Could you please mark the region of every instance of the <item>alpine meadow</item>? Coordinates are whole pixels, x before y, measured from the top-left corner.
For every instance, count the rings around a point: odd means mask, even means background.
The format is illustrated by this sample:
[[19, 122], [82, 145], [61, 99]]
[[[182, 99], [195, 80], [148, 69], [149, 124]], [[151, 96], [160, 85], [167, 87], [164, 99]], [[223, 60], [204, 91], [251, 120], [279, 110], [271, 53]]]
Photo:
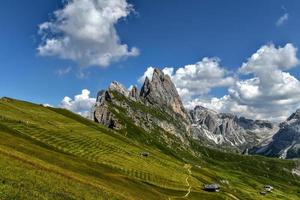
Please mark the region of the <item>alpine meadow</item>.
[[149, 1], [127, 0], [32, 0], [25, 1], [4, 0], [0, 5], [0, 26], [4, 28], [0, 35], [0, 116], [0, 200], [241, 200], [300, 200], [300, 57], [298, 50], [300, 43], [300, 3], [296, 0], [273, 0], [253, 1], [231, 0], [222, 1], [214, 0], [177, 0]]

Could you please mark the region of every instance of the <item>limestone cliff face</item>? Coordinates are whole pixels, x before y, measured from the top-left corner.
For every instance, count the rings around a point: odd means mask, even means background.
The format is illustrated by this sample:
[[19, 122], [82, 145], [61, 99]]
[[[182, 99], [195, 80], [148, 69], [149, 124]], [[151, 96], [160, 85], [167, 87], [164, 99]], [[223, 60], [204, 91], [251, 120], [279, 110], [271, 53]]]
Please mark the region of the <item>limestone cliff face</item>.
[[128, 124], [120, 122], [120, 117], [133, 122], [135, 126], [149, 132], [161, 129], [168, 133], [170, 133], [180, 139], [184, 144], [188, 144], [191, 138], [203, 144], [218, 148], [222, 148], [226, 147], [241, 151], [254, 146], [263, 144], [269, 141], [278, 129], [276, 125], [266, 121], [248, 119], [225, 113], [219, 113], [200, 106], [188, 112], [184, 107], [180, 97], [176, 89], [169, 76], [164, 74], [161, 70], [155, 68], [151, 81], [147, 76], [140, 91], [136, 86], [131, 87], [130, 91], [117, 82], [112, 82], [107, 90], [99, 92], [97, 98], [97, 102], [93, 111], [93, 117], [95, 121], [113, 129], [126, 129]]
[[254, 154], [258, 154], [267, 156], [283, 158], [283, 159], [288, 158], [299, 158], [300, 156], [300, 109], [299, 109], [294, 113], [284, 122], [280, 124], [280, 128], [278, 132], [274, 135], [271, 142], [265, 145], [251, 149], [250, 153]]
[[176, 113], [180, 115], [184, 118], [187, 119], [187, 113], [183, 105], [180, 97], [175, 86], [168, 75], [165, 75], [161, 70], [157, 69], [155, 69], [153, 73], [152, 80], [150, 81], [147, 77], [144, 83], [140, 94], [143, 99], [148, 103], [165, 109], [166, 111], [170, 110], [169, 114], [174, 115], [172, 114]]
[[130, 91], [129, 93], [129, 97], [130, 99], [135, 101], [139, 100], [139, 92], [137, 87], [135, 86], [133, 86]]
[[94, 121], [104, 125], [110, 128], [120, 128], [120, 126], [114, 116], [110, 111], [107, 103], [112, 101], [111, 96], [108, 91], [100, 91], [97, 96], [97, 102], [93, 111], [93, 115]]
[[262, 120], [255, 120], [247, 119], [243, 117], [239, 117], [232, 114], [224, 113], [218, 113], [212, 110], [205, 108], [201, 106], [197, 106], [189, 112], [192, 120], [192, 128], [193, 126], [192, 134], [195, 139], [206, 140], [214, 145], [221, 146], [225, 146], [234, 147], [238, 148], [242, 150], [246, 148], [254, 146], [264, 142], [269, 139], [275, 134], [278, 129], [277, 125], [268, 121]]
[[146, 78], [140, 92], [135, 85], [133, 86], [130, 91], [128, 90], [118, 82], [112, 82], [107, 90], [98, 93], [97, 101], [93, 111], [94, 120], [110, 128], [117, 129], [121, 129], [123, 125], [118, 120], [116, 113], [118, 113], [120, 108], [126, 111], [126, 116], [132, 120], [136, 126], [140, 127], [147, 131], [150, 131], [159, 128], [174, 135], [182, 141], [184, 142], [186, 136], [189, 132], [190, 123], [187, 112], [184, 108], [176, 89], [169, 76], [164, 74], [161, 70], [155, 69], [153, 73], [152, 80]]

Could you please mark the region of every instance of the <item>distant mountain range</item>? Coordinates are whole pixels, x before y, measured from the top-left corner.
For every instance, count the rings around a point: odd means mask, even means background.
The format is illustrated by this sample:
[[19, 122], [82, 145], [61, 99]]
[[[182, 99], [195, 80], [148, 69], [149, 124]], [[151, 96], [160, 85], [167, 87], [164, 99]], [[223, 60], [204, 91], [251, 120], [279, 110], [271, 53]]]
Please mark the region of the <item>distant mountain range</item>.
[[236, 148], [242, 151], [253, 146], [268, 143], [271, 139], [274, 134], [278, 131], [278, 126], [272, 122], [261, 120], [255, 120], [247, 119], [243, 117], [239, 117], [232, 114], [224, 113], [218, 113], [214, 111], [208, 109], [201, 106], [197, 106], [189, 112], [192, 120], [192, 130], [193, 138], [201, 140], [206, 140], [213, 146], [223, 147]]
[[[114, 129], [122, 129], [121, 115], [115, 111], [115, 106], [122, 108], [126, 117], [132, 119], [135, 125], [140, 127], [147, 131], [154, 130], [157, 128], [163, 130], [164, 134], [171, 134], [184, 145], [189, 146], [192, 140], [196, 141], [204, 145], [228, 151], [235, 151], [243, 153], [258, 154], [268, 156], [283, 158], [289, 158], [300, 157], [300, 109], [286, 120], [287, 121], [280, 124], [271, 122], [266, 120], [254, 120], [241, 117], [228, 113], [219, 113], [201, 106], [197, 106], [192, 110], [186, 110], [176, 89], [169, 76], [164, 74], [160, 69], [155, 69], [151, 81], [147, 76], [140, 91], [135, 85], [130, 91], [117, 82], [112, 82], [108, 89], [98, 93], [97, 102], [92, 112], [92, 116], [95, 121]], [[145, 112], [135, 108], [136, 106], [143, 107]], [[157, 111], [166, 113], [166, 116], [159, 115]], [[167, 139], [167, 143], [173, 142]], [[153, 113], [150, 116], [149, 112]]]
[[254, 154], [258, 154], [273, 157], [277, 157], [285, 159], [286, 158], [299, 158], [300, 156], [300, 109], [299, 109], [294, 113], [284, 122], [283, 122], [279, 125], [280, 129], [279, 130], [273, 137], [271, 142], [265, 145], [251, 149], [250, 152]]

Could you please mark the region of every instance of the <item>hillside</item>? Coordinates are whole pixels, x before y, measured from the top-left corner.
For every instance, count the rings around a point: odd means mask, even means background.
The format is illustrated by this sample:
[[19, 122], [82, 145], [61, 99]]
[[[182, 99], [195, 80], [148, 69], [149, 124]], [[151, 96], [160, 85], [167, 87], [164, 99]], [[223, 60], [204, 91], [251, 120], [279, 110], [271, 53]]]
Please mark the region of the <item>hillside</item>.
[[[0, 104], [0, 199], [156, 199], [293, 199], [300, 199], [300, 178], [290, 173], [298, 166], [295, 161], [279, 160], [253, 156], [245, 156], [217, 151], [191, 143], [193, 151], [174, 149], [164, 146], [154, 137], [131, 124], [131, 131], [129, 135], [151, 140], [150, 143], [130, 139], [121, 131], [113, 131], [65, 110], [52, 108], [7, 98], [1, 98]], [[203, 184], [215, 182], [221, 184], [221, 191], [217, 193], [203, 192]], [[262, 197], [259, 193], [265, 184], [270, 184], [274, 186], [274, 191]], [[140, 156], [141, 152], [149, 152], [149, 157]]]

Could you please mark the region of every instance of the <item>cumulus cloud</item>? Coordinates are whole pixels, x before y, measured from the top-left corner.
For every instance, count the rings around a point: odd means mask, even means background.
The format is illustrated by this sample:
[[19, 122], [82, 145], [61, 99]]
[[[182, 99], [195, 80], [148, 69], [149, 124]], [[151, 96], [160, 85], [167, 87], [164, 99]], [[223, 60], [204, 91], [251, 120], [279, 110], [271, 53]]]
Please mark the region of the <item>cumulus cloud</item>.
[[202, 95], [206, 94], [210, 92], [212, 88], [223, 87], [228, 87], [234, 83], [234, 78], [231, 73], [230, 73], [224, 68], [220, 64], [220, 59], [216, 58], [209, 58], [205, 57], [200, 61], [194, 64], [188, 65], [178, 68], [174, 74], [171, 77], [177, 88], [179, 93], [183, 98], [184, 100], [188, 100], [196, 97]]
[[67, 109], [71, 111], [79, 114], [85, 117], [88, 117], [90, 114], [91, 109], [94, 104], [95, 104], [96, 100], [95, 98], [91, 98], [90, 95], [90, 91], [86, 89], [83, 89], [81, 93], [82, 94], [75, 95], [74, 99], [71, 98], [67, 96], [63, 98], [63, 99], [60, 104], [60, 107], [63, 108]]
[[272, 44], [263, 46], [246, 61], [239, 69], [240, 74], [249, 74], [253, 76], [244, 80], [237, 80], [228, 90], [228, 94], [221, 98], [203, 99], [194, 99], [188, 103], [189, 107], [199, 104], [221, 112], [230, 112], [252, 118], [259, 119], [268, 119], [278, 121], [282, 121], [295, 110], [300, 107], [300, 82], [296, 78], [286, 71], [298, 65], [299, 61], [296, 54], [298, 49], [291, 44], [287, 44], [283, 47], [276, 47]]
[[289, 17], [289, 14], [287, 13], [283, 14], [276, 22], [276, 26], [281, 26], [288, 21]]
[[[146, 77], [148, 77], [148, 79], [152, 80], [152, 78], [153, 72], [155, 68], [151, 66], [149, 67], [148, 67], [142, 76], [138, 79], [138, 83], [143, 84]], [[168, 67], [165, 68], [161, 71], [165, 72], [163, 73], [168, 75], [171, 76], [172, 76], [173, 72], [174, 69], [172, 68], [166, 68]]]
[[[176, 70], [171, 67], [165, 67], [163, 70], [164, 73], [169, 75], [176, 86], [179, 94], [180, 94], [184, 101], [188, 101], [193, 99], [198, 96], [203, 95], [209, 93], [212, 88], [223, 87], [228, 87], [234, 83], [234, 78], [231, 73], [228, 72], [225, 68], [221, 67], [220, 63], [220, 59], [216, 58], [209, 58], [205, 57], [200, 61], [194, 64], [187, 65], [182, 67], [180, 67]], [[143, 83], [145, 77], [152, 78], [154, 67], [148, 67], [143, 76], [141, 76], [138, 80], [139, 83]]]
[[254, 73], [255, 75], [278, 69], [283, 70], [287, 70], [296, 66], [299, 62], [299, 61], [296, 54], [298, 49], [294, 47], [293, 44], [289, 43], [284, 46], [285, 47], [280, 47], [276, 48], [274, 44], [265, 45], [263, 46], [255, 53], [250, 57], [246, 63], [243, 63], [242, 67], [239, 70], [241, 73], [248, 74]]
[[132, 56], [136, 56], [139, 54], [139, 50], [135, 47], [129, 48], [127, 44], [122, 44], [115, 28], [115, 26], [119, 20], [127, 17], [134, 10], [131, 4], [124, 0], [66, 0], [63, 8], [54, 12], [54, 19], [52, 19], [39, 25], [39, 33], [43, 40], [37, 49], [40, 56], [57, 56], [63, 59], [69, 59], [79, 63], [82, 66], [96, 66], [105, 67], [121, 59]]
[[[289, 43], [282, 47], [277, 47], [273, 44], [265, 45], [261, 47], [246, 60], [238, 69], [236, 73], [230, 72], [220, 65], [220, 60], [216, 58], [204, 58], [198, 63], [181, 67], [176, 70], [173, 68], [164, 68], [164, 72], [170, 75], [176, 86], [186, 108], [191, 109], [197, 105], [201, 105], [219, 112], [227, 112], [255, 119], [267, 119], [275, 121], [282, 121], [298, 108], [300, 108], [300, 81], [287, 71], [299, 65], [299, 60], [297, 56], [297, 48], [292, 44]], [[212, 96], [211, 90], [219, 87], [223, 87], [227, 88], [227, 94], [220, 98]], [[145, 76], [151, 77], [154, 68], [150, 66], [139, 80], [144, 80]]]

